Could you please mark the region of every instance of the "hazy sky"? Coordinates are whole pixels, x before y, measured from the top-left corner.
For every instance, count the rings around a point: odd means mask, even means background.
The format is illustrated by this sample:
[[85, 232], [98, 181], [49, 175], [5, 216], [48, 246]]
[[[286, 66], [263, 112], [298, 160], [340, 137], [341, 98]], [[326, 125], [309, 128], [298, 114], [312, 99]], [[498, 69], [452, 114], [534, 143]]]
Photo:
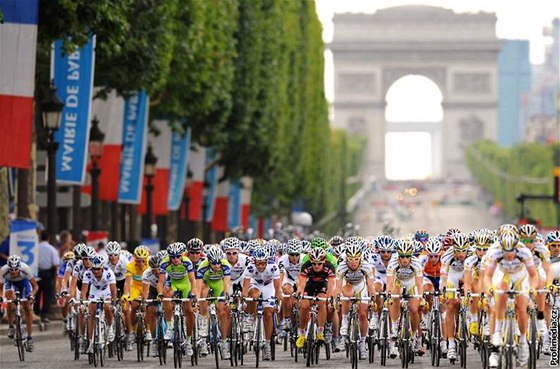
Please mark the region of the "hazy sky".
[[542, 32], [544, 26], [550, 26], [554, 17], [560, 17], [560, 0], [423, 0], [316, 0], [317, 12], [323, 24], [325, 41], [330, 41], [333, 33], [332, 17], [333, 13], [350, 12], [360, 12], [373, 13], [378, 9], [409, 4], [416, 4], [437, 6], [452, 9], [456, 12], [476, 12], [480, 11], [493, 12], [497, 15], [496, 33], [499, 38], [531, 40], [531, 63], [543, 63], [544, 46], [547, 41]]

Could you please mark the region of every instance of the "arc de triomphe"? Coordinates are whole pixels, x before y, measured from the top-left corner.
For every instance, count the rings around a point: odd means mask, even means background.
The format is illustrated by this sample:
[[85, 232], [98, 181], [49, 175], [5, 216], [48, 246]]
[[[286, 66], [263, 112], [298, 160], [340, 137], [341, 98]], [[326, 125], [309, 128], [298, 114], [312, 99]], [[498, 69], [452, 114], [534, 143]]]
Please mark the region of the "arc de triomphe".
[[473, 141], [482, 138], [497, 139], [497, 55], [501, 44], [495, 34], [496, 15], [489, 13], [457, 13], [448, 9], [426, 6], [401, 6], [379, 10], [373, 14], [334, 14], [334, 37], [328, 48], [333, 52], [335, 77], [334, 127], [360, 129], [369, 136], [364, 170], [382, 179], [385, 175], [386, 94], [391, 85], [400, 78], [412, 74], [422, 75], [431, 79], [437, 84], [443, 94], [442, 151], [442, 174], [444, 178], [463, 179], [469, 176], [464, 157], [464, 147]]

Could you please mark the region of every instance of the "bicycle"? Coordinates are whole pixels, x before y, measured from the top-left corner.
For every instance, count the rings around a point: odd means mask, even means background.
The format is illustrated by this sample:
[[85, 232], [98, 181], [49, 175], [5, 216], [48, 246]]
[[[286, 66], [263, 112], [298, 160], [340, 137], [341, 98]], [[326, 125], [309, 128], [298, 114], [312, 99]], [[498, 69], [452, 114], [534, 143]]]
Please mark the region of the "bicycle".
[[427, 292], [423, 295], [428, 296], [433, 296], [433, 300], [431, 309], [430, 314], [429, 340], [429, 344], [431, 357], [431, 365], [439, 367], [440, 365], [440, 359], [442, 355], [441, 348], [442, 337], [441, 320], [440, 301], [439, 297], [443, 294], [438, 290], [431, 292]]
[[[540, 348], [542, 344], [542, 340], [541, 335], [537, 327], [537, 311], [538, 313], [536, 297], [532, 294], [530, 294], [530, 303], [527, 309], [529, 318], [529, 326], [528, 335], [527, 339], [529, 348], [529, 354], [528, 369], [536, 369], [537, 361], [539, 354]], [[548, 289], [534, 291], [537, 293], [550, 293]]]
[[136, 335], [137, 357], [137, 361], [140, 362], [144, 360], [144, 347], [147, 346], [147, 352], [146, 356], [150, 357], [149, 356], [149, 352], [150, 342], [145, 341], [146, 327], [144, 317], [144, 312], [145, 302], [138, 299], [139, 305], [136, 311]]
[[[388, 311], [389, 300], [385, 297], [383, 304], [379, 321], [379, 325], [377, 343], [378, 341], [378, 347], [380, 351], [380, 360], [382, 366], [386, 366], [386, 361], [388, 354], [390, 336], [389, 323], [389, 309]], [[388, 296], [386, 292], [376, 293], [376, 294], [384, 297]]]
[[113, 341], [109, 344], [108, 348], [109, 358], [113, 357], [116, 352], [117, 361], [122, 361], [124, 357], [125, 341], [126, 337], [124, 329], [125, 326], [124, 321], [124, 317], [122, 309], [122, 301], [119, 299], [114, 307], [114, 323], [115, 337]]
[[[460, 365], [462, 368], [466, 368], [467, 346], [468, 339], [467, 316], [466, 316], [468, 308], [467, 299], [470, 299], [471, 294], [468, 294], [466, 299], [465, 296], [462, 296], [462, 289], [450, 288], [446, 288], [445, 292], [455, 293], [453, 298], [459, 297], [460, 307], [455, 319], [455, 338], [458, 343], [458, 350]], [[451, 363], [454, 364], [455, 360], [451, 359]]]
[[341, 296], [337, 297], [337, 301], [349, 301], [351, 305], [348, 318], [349, 321], [348, 326], [348, 331], [349, 333], [346, 337], [346, 342], [347, 356], [350, 356], [351, 365], [352, 369], [357, 369], [358, 365], [359, 357], [359, 351], [358, 347], [360, 340], [358, 309], [358, 303], [364, 301], [370, 302], [372, 300], [369, 298], [365, 299], [357, 297], [350, 297]]
[[414, 356], [412, 336], [412, 329], [409, 309], [408, 307], [410, 298], [422, 298], [422, 295], [407, 294], [404, 290], [402, 294], [389, 294], [389, 299], [395, 299], [399, 297], [401, 306], [401, 313], [399, 321], [399, 339], [398, 343], [402, 369], [403, 368], [408, 368], [409, 364], [414, 362]]
[[312, 301], [310, 312], [310, 319], [307, 326], [306, 335], [307, 337], [305, 341], [304, 352], [304, 356], [306, 359], [306, 366], [309, 367], [312, 365], [317, 365], [320, 354], [320, 348], [321, 344], [316, 340], [318, 327], [317, 326], [318, 305], [317, 302], [321, 301], [328, 302], [332, 305], [332, 299], [324, 298], [326, 297], [310, 296], [305, 295], [300, 297], [302, 299], [306, 299]]
[[157, 357], [158, 355], [160, 365], [165, 365], [167, 357], [167, 342], [164, 337], [167, 325], [167, 322], [165, 317], [165, 313], [162, 306], [162, 301], [158, 299], [149, 299], [144, 301], [147, 303], [155, 303], [157, 308], [156, 312], [156, 316], [155, 337], [152, 339], [156, 339], [157, 345]]
[[23, 329], [21, 311], [21, 302], [32, 301], [32, 300], [20, 298], [20, 292], [15, 290], [15, 298], [12, 300], [7, 300], [6, 303], [13, 303], [15, 306], [15, 334], [14, 343], [18, 350], [18, 356], [20, 361], [25, 361], [25, 352], [28, 351], [27, 342], [23, 335]]
[[[244, 298], [243, 301], [248, 302], [257, 302], [257, 307], [256, 326], [251, 343], [255, 353], [256, 361], [256, 367], [259, 368], [260, 354], [262, 350], [264, 355], [265, 338], [264, 325], [263, 319], [264, 303], [271, 301], [276, 301], [275, 297], [270, 299], [271, 300], [263, 299], [262, 296], [258, 298]], [[272, 349], [275, 345], [271, 339], [271, 358], [273, 354]]]
[[230, 297], [229, 303], [230, 311], [230, 321], [231, 321], [229, 337], [230, 353], [230, 362], [231, 366], [243, 365], [243, 354], [244, 342], [241, 323], [242, 321], [242, 315], [239, 309], [239, 297], [237, 294]]
[[79, 312], [76, 307], [74, 299], [70, 299], [68, 303], [70, 307], [70, 309], [67, 320], [66, 327], [67, 334], [69, 338], [70, 342], [70, 348], [74, 353], [74, 360], [79, 360], [80, 354], [80, 349], [79, 345], [80, 341], [79, 322]]
[[172, 341], [174, 364], [174, 368], [182, 368], [182, 357], [184, 353], [183, 347], [184, 345], [186, 335], [185, 328], [185, 317], [183, 311], [183, 303], [192, 299], [188, 298], [182, 298], [181, 299], [182, 295], [181, 291], [176, 291], [173, 298], [165, 298], [161, 300], [166, 301], [170, 301], [174, 303], [173, 318], [173, 325], [174, 323]]
[[375, 348], [378, 344], [379, 329], [376, 323], [376, 319], [378, 315], [374, 310], [370, 303], [368, 310], [368, 329], [366, 341], [367, 341], [368, 353], [368, 360], [370, 364], [374, 363], [375, 355]]
[[[299, 302], [296, 298], [292, 306], [292, 315], [291, 324], [285, 338], [287, 340], [289, 340], [290, 346], [290, 356], [295, 358], [295, 362], [298, 362], [298, 350], [296, 346], [296, 342], [298, 337], [299, 317]], [[284, 298], [289, 297], [295, 297], [295, 295], [283, 295]], [[287, 343], [284, 344], [287, 345]]]
[[95, 316], [94, 317], [93, 340], [93, 353], [88, 353], [88, 357], [90, 358], [90, 365], [92, 361], [95, 367], [99, 365], [103, 367], [105, 359], [106, 339], [106, 326], [105, 317], [104, 306], [107, 302], [104, 300], [83, 300], [82, 303], [88, 304], [92, 303], [96, 304]]
[[[218, 327], [217, 313], [215, 304], [210, 304], [208, 309], [209, 315], [209, 325], [210, 327], [208, 340], [209, 340], [211, 351], [215, 358], [216, 369], [219, 369], [219, 363], [221, 356], [221, 348], [220, 343], [222, 338]], [[224, 301], [226, 297], [207, 297], [198, 299], [197, 301], [204, 301], [211, 302], [220, 301]]]

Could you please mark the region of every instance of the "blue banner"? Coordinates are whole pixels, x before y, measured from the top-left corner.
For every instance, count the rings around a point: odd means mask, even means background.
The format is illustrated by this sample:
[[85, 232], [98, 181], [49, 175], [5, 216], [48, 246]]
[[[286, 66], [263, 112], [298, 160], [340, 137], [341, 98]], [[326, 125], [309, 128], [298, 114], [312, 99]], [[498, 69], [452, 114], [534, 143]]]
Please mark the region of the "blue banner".
[[189, 149], [191, 136], [191, 129], [189, 128], [185, 134], [180, 134], [172, 131], [171, 146], [169, 182], [168, 203], [168, 210], [176, 211], [180, 208], [181, 202], [183, 197], [187, 166]]
[[36, 221], [30, 220], [12, 220], [10, 227], [10, 248], [9, 255], [18, 255], [23, 259], [21, 260], [29, 266], [36, 277], [38, 274], [38, 261], [39, 253], [38, 244], [37, 225]]
[[[208, 189], [207, 194], [204, 199], [204, 205], [206, 208], [206, 217], [205, 221], [208, 223], [212, 222], [213, 217], [217, 183], [218, 180], [217, 175], [218, 177], [217, 170], [219, 166], [215, 165], [206, 171], [206, 181], [209, 185]], [[208, 148], [206, 156], [206, 165], [207, 165], [215, 160], [215, 150], [212, 148]]]
[[241, 225], [241, 187], [239, 181], [233, 179], [230, 183], [229, 203], [228, 222], [228, 228], [233, 229]]
[[56, 160], [56, 178], [58, 182], [81, 185], [84, 181], [86, 165], [88, 157], [88, 147], [95, 58], [95, 36], [91, 36], [88, 43], [81, 48], [70, 54], [64, 54], [62, 48], [63, 40], [56, 40], [54, 44], [53, 71], [53, 76], [58, 96], [65, 104], [62, 112], [60, 129], [55, 133], [55, 138], [59, 145]]
[[123, 123], [122, 147], [118, 193], [118, 203], [140, 204], [143, 180], [144, 160], [147, 138], [148, 102], [149, 98], [144, 91], [141, 91], [129, 97], [125, 102]]
[[[159, 251], [160, 251], [160, 242], [159, 238], [142, 238], [141, 243], [141, 245], [145, 246], [149, 249], [151, 254], [154, 255]], [[133, 250], [130, 251], [133, 252]]]

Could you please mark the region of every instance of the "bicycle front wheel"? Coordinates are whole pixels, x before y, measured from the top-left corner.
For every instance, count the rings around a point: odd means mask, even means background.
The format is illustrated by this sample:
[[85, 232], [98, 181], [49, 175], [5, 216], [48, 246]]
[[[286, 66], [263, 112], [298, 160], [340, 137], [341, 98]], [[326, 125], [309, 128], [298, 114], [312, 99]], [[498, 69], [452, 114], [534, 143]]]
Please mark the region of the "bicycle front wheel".
[[305, 345], [306, 345], [306, 366], [309, 367], [313, 364], [314, 358], [314, 352], [315, 340], [314, 336], [315, 326], [315, 318], [316, 317], [312, 316], [310, 321], [309, 328]]
[[219, 347], [218, 341], [219, 341], [217, 325], [215, 318], [213, 318], [212, 321], [212, 345], [215, 358], [216, 369], [219, 369], [219, 362], [220, 358]]
[[261, 334], [262, 318], [258, 316], [257, 320], [256, 331], [256, 339], [253, 346], [255, 351], [256, 361], [256, 368], [260, 367], [259, 366], [259, 364], [261, 349], [261, 341], [262, 339]]
[[537, 341], [537, 336], [536, 317], [534, 313], [532, 313], [530, 319], [530, 324], [529, 335], [530, 333], [529, 342], [529, 356], [528, 369], [536, 369], [537, 355], [538, 346]]
[[182, 351], [181, 344], [182, 340], [181, 327], [181, 321], [178, 317], [174, 317], [174, 325], [173, 344], [174, 368], [181, 368], [182, 364]]
[[18, 351], [19, 360], [23, 362], [24, 360], [25, 362], [25, 349], [24, 340], [22, 332], [23, 326], [22, 328], [22, 323], [20, 315], [16, 315], [15, 330], [16, 328], [16, 343]]

